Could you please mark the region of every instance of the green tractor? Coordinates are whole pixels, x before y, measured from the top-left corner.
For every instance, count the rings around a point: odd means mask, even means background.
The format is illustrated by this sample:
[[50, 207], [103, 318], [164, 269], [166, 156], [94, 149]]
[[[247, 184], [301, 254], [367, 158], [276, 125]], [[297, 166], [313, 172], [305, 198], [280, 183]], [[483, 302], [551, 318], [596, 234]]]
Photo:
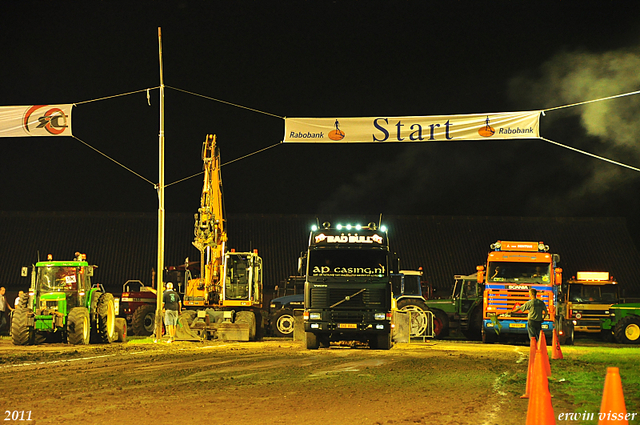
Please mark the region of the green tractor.
[[640, 303], [624, 303], [622, 304], [614, 304], [609, 309], [609, 318], [601, 320], [601, 324], [602, 334], [605, 340], [610, 340], [615, 339], [615, 342], [627, 344], [640, 344]]
[[[89, 265], [84, 254], [77, 253], [73, 261], [53, 261], [50, 254], [47, 261], [38, 262], [32, 267], [30, 292], [22, 295], [14, 312], [11, 331], [14, 345], [26, 345], [47, 342], [67, 342], [71, 344], [108, 343], [126, 338], [126, 324], [118, 323], [116, 317], [117, 313], [113, 295], [105, 292], [104, 288], [98, 284], [91, 285], [91, 279], [95, 266]], [[28, 269], [23, 267], [23, 276], [28, 275]]]

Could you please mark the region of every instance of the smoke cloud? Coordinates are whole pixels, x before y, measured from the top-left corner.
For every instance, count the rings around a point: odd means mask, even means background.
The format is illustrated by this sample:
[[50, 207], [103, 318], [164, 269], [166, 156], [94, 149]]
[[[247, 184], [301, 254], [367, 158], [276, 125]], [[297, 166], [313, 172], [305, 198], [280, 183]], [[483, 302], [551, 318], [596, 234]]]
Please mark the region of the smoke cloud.
[[[514, 101], [526, 104], [532, 109], [540, 109], [571, 104], [640, 90], [640, 49], [635, 48], [596, 53], [581, 50], [557, 54], [533, 73], [516, 77], [509, 82], [509, 90]], [[542, 135], [549, 139], [635, 167], [640, 167], [640, 119], [640, 94], [547, 112], [541, 120]], [[568, 202], [564, 202], [563, 213], [574, 214], [570, 206], [579, 207], [595, 195], [601, 196], [639, 178], [638, 172], [605, 162], [593, 159], [588, 164], [588, 174], [583, 176], [582, 184], [575, 186], [563, 195]], [[563, 127], [572, 122], [571, 116], [578, 119], [583, 132], [572, 132]], [[578, 172], [572, 164], [567, 163], [567, 172]], [[560, 202], [552, 202], [547, 204], [557, 209]]]

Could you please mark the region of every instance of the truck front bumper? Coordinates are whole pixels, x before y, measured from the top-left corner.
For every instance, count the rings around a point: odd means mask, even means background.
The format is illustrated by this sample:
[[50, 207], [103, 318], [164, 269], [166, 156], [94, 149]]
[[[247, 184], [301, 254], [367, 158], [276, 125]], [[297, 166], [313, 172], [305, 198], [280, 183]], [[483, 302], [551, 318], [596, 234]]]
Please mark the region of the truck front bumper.
[[[499, 334], [528, 334], [528, 330], [527, 321], [519, 320], [508, 320], [500, 319], [495, 322], [486, 318], [483, 322], [483, 327], [486, 332], [490, 330], [495, 332], [497, 330]], [[554, 328], [553, 322], [549, 321], [542, 321], [542, 330], [547, 334], [551, 334]]]
[[391, 329], [391, 325], [389, 321], [379, 321], [372, 323], [339, 323], [331, 322], [309, 321], [304, 321], [304, 327], [306, 332], [329, 332], [352, 333], [388, 333]]

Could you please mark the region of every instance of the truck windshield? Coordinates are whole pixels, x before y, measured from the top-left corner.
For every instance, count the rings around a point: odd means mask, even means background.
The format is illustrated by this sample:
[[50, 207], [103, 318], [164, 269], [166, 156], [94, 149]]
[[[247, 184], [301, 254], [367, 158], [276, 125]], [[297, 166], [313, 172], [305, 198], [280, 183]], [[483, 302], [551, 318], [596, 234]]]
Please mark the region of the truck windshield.
[[488, 266], [487, 282], [509, 282], [532, 283], [538, 283], [549, 284], [550, 280], [550, 263], [538, 263], [500, 262], [491, 262]]
[[571, 302], [582, 303], [605, 303], [610, 304], [618, 302], [618, 290], [617, 286], [611, 285], [593, 285], [571, 284], [569, 291], [569, 298]]
[[370, 250], [348, 249], [334, 250], [336, 249], [319, 249], [310, 251], [308, 262], [309, 276], [316, 277], [388, 277], [387, 258], [387, 252], [382, 250]]
[[77, 290], [77, 267], [67, 267], [45, 266], [38, 268], [37, 277], [37, 286], [43, 291], [60, 291]]

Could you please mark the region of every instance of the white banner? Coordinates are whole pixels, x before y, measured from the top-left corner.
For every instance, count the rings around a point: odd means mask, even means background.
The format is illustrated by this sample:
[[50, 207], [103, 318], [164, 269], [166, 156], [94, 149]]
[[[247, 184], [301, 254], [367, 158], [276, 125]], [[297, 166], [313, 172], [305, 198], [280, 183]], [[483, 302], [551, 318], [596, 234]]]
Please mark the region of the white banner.
[[72, 136], [71, 127], [71, 116], [72, 104], [65, 104], [61, 105], [42, 105], [20, 106], [0, 106], [0, 137], [54, 136]]
[[436, 116], [384, 117], [359, 118], [285, 118], [285, 133], [284, 142], [295, 143], [355, 143], [452, 141], [498, 139], [524, 139], [539, 138], [539, 123], [540, 111]]

